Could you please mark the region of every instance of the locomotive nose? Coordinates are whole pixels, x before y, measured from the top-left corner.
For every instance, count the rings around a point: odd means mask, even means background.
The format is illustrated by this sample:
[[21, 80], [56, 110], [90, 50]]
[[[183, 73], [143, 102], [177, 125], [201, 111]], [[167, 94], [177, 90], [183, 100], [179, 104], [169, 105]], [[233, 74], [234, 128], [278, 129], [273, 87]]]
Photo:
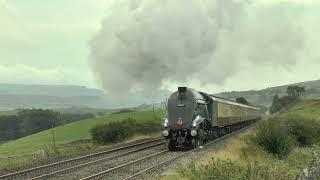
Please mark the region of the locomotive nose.
[[177, 119], [176, 124], [180, 126], [183, 125], [183, 121], [182, 118], [178, 118], [178, 121]]

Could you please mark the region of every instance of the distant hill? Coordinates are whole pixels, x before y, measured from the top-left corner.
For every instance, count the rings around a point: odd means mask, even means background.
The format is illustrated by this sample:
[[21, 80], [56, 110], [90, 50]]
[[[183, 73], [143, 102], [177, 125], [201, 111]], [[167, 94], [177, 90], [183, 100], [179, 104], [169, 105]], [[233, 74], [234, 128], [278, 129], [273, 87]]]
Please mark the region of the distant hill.
[[1, 84], [0, 82], [0, 94], [5, 95], [27, 95], [48, 96], [62, 97], [83, 96], [102, 96], [104, 95], [102, 91], [97, 89], [92, 88], [88, 88], [84, 86], [66, 85], [35, 85], [13, 84]]
[[[83, 86], [59, 85], [34, 85], [12, 84], [0, 84], [0, 111], [4, 111], [19, 108], [49, 108], [53, 109], [66, 108], [73, 108], [77, 109], [90, 108], [95, 108], [106, 109], [115, 108], [115, 106], [105, 94], [99, 89], [88, 88]], [[260, 90], [241, 91], [223, 92], [214, 95], [232, 100], [234, 100], [239, 97], [244, 97], [249, 102], [256, 105], [267, 107], [271, 105], [273, 96], [276, 94], [282, 96], [286, 94], [287, 85], [282, 86], [272, 87]], [[292, 84], [289, 85], [296, 85], [306, 87], [306, 92], [302, 95], [304, 99], [320, 98], [320, 80], [310, 81]], [[152, 103], [148, 103], [148, 98], [144, 99], [134, 99], [137, 101], [133, 104], [138, 104], [142, 101], [147, 103], [132, 109], [136, 111], [147, 110], [151, 110], [153, 107]], [[155, 103], [155, 107], [156, 109], [165, 107], [165, 102], [160, 103]], [[157, 97], [165, 97], [171, 93], [166, 91]], [[118, 107], [124, 108], [125, 106], [132, 107], [135, 106], [131, 104], [124, 104]], [[164, 99], [159, 98], [157, 102], [163, 101]], [[113, 110], [109, 112], [117, 112]]]
[[60, 108], [77, 107], [79, 106], [84, 107], [105, 108], [109, 106], [107, 99], [101, 90], [89, 88], [82, 86], [58, 85], [34, 85], [12, 84], [0, 84], [0, 110], [6, 110], [18, 108]]
[[272, 100], [274, 95], [277, 94], [281, 96], [287, 95], [286, 94], [286, 90], [288, 86], [296, 85], [298, 86], [302, 86], [306, 88], [306, 92], [302, 95], [302, 98], [307, 99], [316, 99], [320, 98], [320, 80], [316, 80], [314, 81], [309, 81], [292, 84], [274, 87], [272, 87], [260, 90], [240, 91], [224, 92], [216, 94], [216, 96], [217, 96], [229, 99], [234, 100], [238, 97], [243, 97], [249, 101], [249, 102], [254, 104], [268, 107], [271, 106]]

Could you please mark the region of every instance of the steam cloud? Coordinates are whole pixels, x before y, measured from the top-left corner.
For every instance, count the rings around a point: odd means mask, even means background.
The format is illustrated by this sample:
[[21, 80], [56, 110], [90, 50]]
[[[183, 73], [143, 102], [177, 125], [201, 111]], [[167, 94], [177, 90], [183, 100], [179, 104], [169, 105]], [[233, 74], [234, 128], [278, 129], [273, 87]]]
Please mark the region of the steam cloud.
[[115, 97], [123, 97], [124, 94], [129, 95], [133, 93], [143, 94], [166, 88], [168, 84], [188, 83], [196, 81], [203, 85], [210, 84], [222, 84], [227, 79], [231, 77], [238, 71], [241, 64], [269, 65], [289, 68], [296, 63], [300, 51], [303, 47], [304, 38], [300, 28], [295, 23], [293, 16], [288, 16], [287, 7], [280, 5], [264, 5], [234, 0], [135, 0], [115, 1], [109, 15], [103, 20], [101, 31], [91, 40], [91, 56], [94, 72], [104, 89]]

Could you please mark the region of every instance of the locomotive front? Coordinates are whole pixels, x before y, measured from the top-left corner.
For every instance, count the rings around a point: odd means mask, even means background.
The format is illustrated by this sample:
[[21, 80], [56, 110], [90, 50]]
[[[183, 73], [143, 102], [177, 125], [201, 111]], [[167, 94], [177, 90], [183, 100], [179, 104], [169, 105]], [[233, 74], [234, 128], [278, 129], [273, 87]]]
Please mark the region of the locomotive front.
[[179, 87], [177, 92], [171, 94], [167, 102], [167, 108], [168, 116], [165, 120], [164, 124], [164, 128], [162, 134], [166, 139], [169, 150], [173, 150], [178, 147], [185, 147], [194, 144], [193, 140], [194, 140], [197, 135], [197, 122], [196, 124], [197, 117], [195, 117], [195, 110], [197, 106], [197, 100], [202, 99], [202, 95], [193, 89], [189, 89], [185, 87]]

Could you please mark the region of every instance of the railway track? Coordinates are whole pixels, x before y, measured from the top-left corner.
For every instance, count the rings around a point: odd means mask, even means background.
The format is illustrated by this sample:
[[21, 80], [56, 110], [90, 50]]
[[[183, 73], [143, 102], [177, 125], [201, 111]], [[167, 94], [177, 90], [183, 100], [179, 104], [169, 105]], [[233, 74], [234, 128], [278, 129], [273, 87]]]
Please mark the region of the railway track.
[[[157, 170], [168, 164], [173, 162], [180, 158], [184, 157], [191, 153], [199, 150], [198, 147], [197, 149], [193, 149], [189, 151], [179, 152], [169, 152], [168, 150], [164, 150], [132, 161], [110, 168], [88, 176], [79, 179], [81, 180], [104, 179], [112, 180], [115, 179], [130, 180], [135, 179], [144, 174], [154, 170]], [[222, 141], [231, 136], [243, 131], [249, 127], [245, 127], [214, 140], [202, 146], [204, 148], [205, 148], [215, 143]]]
[[[95, 179], [103, 178], [104, 177], [109, 173], [114, 172], [123, 168], [129, 167], [130, 166], [136, 163], [142, 162], [153, 158], [153, 159], [157, 157], [158, 156], [162, 156], [166, 155], [169, 151], [168, 150], [164, 150], [159, 152], [158, 152], [142, 158], [126, 163], [125, 164], [114, 167], [100, 172], [86, 177], [81, 178], [80, 180], [84, 180]], [[108, 180], [109, 178], [106, 177]]]
[[[20, 171], [0, 176], [0, 179], [28, 179], [32, 180], [41, 179], [78, 179], [82, 180], [101, 179], [119, 179], [128, 180], [135, 179], [145, 174], [159, 169], [183, 157], [185, 157], [192, 152], [199, 151], [199, 149], [195, 149], [188, 151], [169, 152], [166, 148], [162, 138], [158, 138], [156, 139], [122, 147], [96, 153], [50, 164]], [[231, 136], [247, 129], [249, 127], [245, 127], [214, 140], [204, 145], [203, 148], [222, 141]]]
[[44, 179], [68, 172], [69, 171], [74, 171], [80, 168], [96, 164], [116, 158], [148, 149], [163, 145], [163, 138], [157, 138], [155, 139], [146, 141], [134, 144], [112, 149], [91, 154], [70, 159], [49, 164], [32, 168], [19, 171], [3, 175], [0, 175], [0, 179], [28, 179], [32, 180], [39, 179]]

